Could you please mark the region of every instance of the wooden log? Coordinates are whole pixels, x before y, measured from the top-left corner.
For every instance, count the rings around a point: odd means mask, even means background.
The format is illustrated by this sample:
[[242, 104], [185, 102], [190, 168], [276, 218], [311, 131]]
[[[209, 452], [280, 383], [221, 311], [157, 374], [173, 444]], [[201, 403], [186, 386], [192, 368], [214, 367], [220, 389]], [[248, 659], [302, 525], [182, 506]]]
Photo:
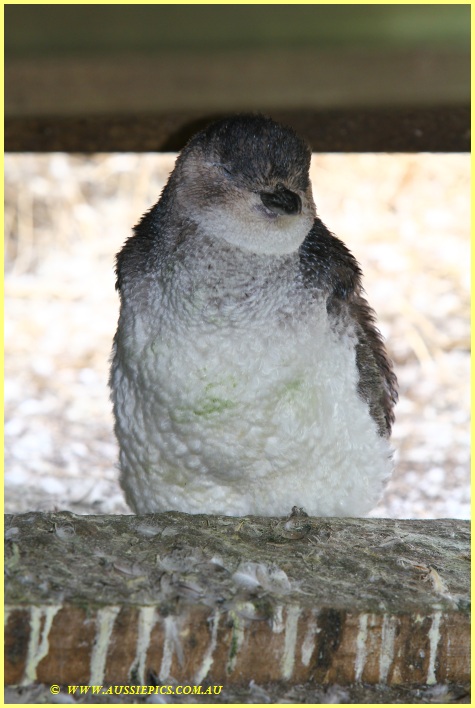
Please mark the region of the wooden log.
[[245, 517], [191, 516], [175, 512], [143, 516], [78, 516], [68, 512], [24, 514], [6, 517], [6, 586], [5, 683], [16, 685], [46, 684], [144, 685], [174, 681], [196, 685], [244, 686], [251, 682], [324, 685], [429, 685], [468, 682], [470, 669], [469, 578], [469, 522], [456, 520], [316, 519], [294, 511], [287, 519]]

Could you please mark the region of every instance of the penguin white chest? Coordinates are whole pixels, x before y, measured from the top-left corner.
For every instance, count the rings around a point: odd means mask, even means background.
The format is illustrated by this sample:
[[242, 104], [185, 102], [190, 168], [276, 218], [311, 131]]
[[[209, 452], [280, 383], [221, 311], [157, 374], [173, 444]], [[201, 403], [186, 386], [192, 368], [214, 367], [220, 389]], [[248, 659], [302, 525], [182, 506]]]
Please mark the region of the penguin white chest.
[[[163, 318], [158, 327], [135, 320], [130, 338], [118, 337], [113, 375], [116, 382], [116, 430], [121, 449], [122, 483], [131, 506], [140, 512], [174, 509], [192, 513], [211, 513], [284, 515], [296, 504], [314, 515], [356, 515], [366, 513], [377, 501], [390, 468], [388, 443], [379, 437], [367, 407], [358, 395], [354, 340], [351, 331], [341, 337], [332, 330], [324, 306], [316, 304], [306, 317], [296, 320], [265, 315], [246, 321], [235, 321], [229, 312], [201, 318]], [[129, 340], [141, 341], [133, 357], [125, 350]]]

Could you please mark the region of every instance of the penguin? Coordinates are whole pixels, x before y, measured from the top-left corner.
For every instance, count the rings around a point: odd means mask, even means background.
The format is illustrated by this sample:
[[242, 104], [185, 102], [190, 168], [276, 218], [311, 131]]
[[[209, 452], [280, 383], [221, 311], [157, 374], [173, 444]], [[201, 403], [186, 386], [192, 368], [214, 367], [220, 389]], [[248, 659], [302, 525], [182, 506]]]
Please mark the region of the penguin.
[[116, 258], [116, 286], [120, 296], [120, 313], [113, 345], [110, 384], [119, 454], [120, 482], [132, 511], [141, 514], [173, 510], [193, 514], [285, 516], [294, 505], [315, 517], [365, 516], [377, 503], [393, 468], [392, 451], [389, 440], [397, 396], [397, 381], [371, 306], [365, 300], [360, 266], [343, 242], [331, 233], [317, 215], [309, 176], [310, 146], [291, 129], [259, 114], [238, 114], [212, 123], [185, 144], [158, 202], [142, 218]]

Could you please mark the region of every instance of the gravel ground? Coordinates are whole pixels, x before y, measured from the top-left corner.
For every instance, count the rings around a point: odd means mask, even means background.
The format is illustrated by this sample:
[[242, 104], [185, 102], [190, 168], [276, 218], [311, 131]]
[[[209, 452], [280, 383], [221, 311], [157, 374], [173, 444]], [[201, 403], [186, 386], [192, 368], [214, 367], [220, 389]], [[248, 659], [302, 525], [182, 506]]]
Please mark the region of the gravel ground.
[[[142, 213], [155, 202], [175, 159], [175, 155], [133, 154], [83, 156], [22, 154], [6, 156], [5, 168], [6, 217], [5, 338], [5, 511], [10, 512], [63, 509], [81, 513], [129, 513], [118, 484], [117, 457], [107, 385], [109, 352], [118, 314], [118, 299], [114, 290], [113, 257]], [[318, 211], [325, 224], [349, 245], [363, 267], [368, 299], [376, 310], [401, 384], [394, 438], [396, 469], [381, 502], [370, 515], [398, 518], [469, 518], [470, 274], [470, 200], [468, 155], [334, 155], [313, 156], [312, 179]]]

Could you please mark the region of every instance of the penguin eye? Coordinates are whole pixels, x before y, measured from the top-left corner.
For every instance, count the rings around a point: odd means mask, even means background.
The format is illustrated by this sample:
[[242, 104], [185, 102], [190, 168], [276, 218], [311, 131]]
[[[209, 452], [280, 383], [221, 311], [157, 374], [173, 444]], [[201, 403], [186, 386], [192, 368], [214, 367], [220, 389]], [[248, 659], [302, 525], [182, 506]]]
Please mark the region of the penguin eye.
[[212, 167], [217, 167], [229, 177], [233, 177], [233, 173], [232, 170], [225, 165], [221, 163], [217, 162], [210, 162], [212, 163], [207, 163]]

